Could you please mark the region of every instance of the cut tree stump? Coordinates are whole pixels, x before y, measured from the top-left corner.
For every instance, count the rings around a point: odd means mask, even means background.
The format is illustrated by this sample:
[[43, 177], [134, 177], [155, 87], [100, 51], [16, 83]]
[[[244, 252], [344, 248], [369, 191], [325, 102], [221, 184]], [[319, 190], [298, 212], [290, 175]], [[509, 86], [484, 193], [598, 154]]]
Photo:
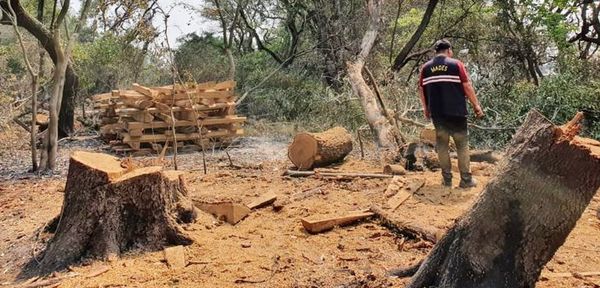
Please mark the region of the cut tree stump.
[[132, 170], [121, 167], [121, 162], [118, 158], [105, 154], [77, 151], [71, 155], [62, 211], [55, 234], [48, 244], [39, 263], [38, 272], [44, 274], [63, 268], [84, 256], [107, 258], [119, 255], [123, 252], [133, 248], [144, 248], [154, 250], [162, 249], [163, 245], [190, 245], [193, 241], [177, 223], [192, 223], [196, 217], [196, 212], [190, 200], [182, 174], [176, 171], [165, 171], [159, 166], [141, 168]]
[[578, 113], [574, 119], [562, 127], [555, 126], [537, 111], [532, 110], [508, 147], [506, 157], [494, 178], [489, 182], [472, 208], [463, 215], [431, 251], [407, 287], [413, 288], [430, 287], [462, 288], [479, 287], [534, 287], [543, 268], [567, 238], [600, 186], [600, 142], [577, 137], [583, 113]]
[[301, 133], [297, 134], [288, 149], [288, 156], [291, 162], [300, 170], [306, 170], [318, 167], [322, 167], [343, 160], [345, 156], [352, 151], [352, 137], [347, 130], [341, 127], [335, 127], [320, 133]]

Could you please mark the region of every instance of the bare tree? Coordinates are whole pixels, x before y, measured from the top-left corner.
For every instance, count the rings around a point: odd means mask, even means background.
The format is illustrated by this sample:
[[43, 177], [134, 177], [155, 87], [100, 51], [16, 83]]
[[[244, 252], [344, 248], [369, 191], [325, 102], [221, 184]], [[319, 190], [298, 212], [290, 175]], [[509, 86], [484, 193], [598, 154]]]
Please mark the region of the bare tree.
[[346, 63], [347, 72], [353, 91], [360, 99], [368, 122], [375, 135], [375, 141], [380, 147], [392, 150], [397, 150], [402, 143], [396, 128], [386, 116], [386, 112], [378, 100], [375, 94], [367, 84], [362, 74], [365, 67], [365, 63], [377, 38], [380, 24], [383, 4], [385, 0], [369, 0], [367, 3], [367, 8], [370, 19], [367, 29], [361, 41], [361, 49], [355, 59]]

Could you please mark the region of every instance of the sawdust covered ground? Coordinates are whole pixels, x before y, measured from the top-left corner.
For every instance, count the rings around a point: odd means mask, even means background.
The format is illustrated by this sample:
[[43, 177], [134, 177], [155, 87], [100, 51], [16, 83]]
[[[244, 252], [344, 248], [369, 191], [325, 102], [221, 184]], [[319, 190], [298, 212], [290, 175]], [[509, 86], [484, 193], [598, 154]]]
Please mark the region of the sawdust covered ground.
[[[256, 138], [247, 140], [229, 152], [235, 167], [230, 167], [226, 155], [219, 151], [207, 153], [208, 175], [203, 174], [201, 153], [181, 155], [178, 160], [180, 168], [187, 171], [186, 178], [192, 198], [232, 198], [245, 203], [266, 192], [275, 192], [286, 203], [279, 212], [267, 207], [255, 211], [235, 226], [222, 222], [207, 214], [201, 214], [197, 222], [184, 227], [196, 241], [186, 249], [189, 266], [179, 269], [168, 269], [161, 251], [131, 251], [119, 259], [105, 262], [86, 259], [55, 275], [62, 278], [58, 287], [402, 287], [408, 280], [386, 277], [387, 270], [412, 264], [425, 257], [431, 246], [427, 243], [401, 238], [372, 220], [315, 235], [305, 233], [300, 222], [301, 217], [366, 209], [386, 201], [383, 193], [390, 179], [369, 180], [359, 179], [348, 181], [307, 178], [289, 178], [280, 176], [289, 164], [285, 159], [286, 143]], [[61, 155], [59, 175], [41, 177], [26, 174], [26, 160], [18, 160], [14, 166], [8, 160], [0, 168], [0, 284], [10, 286], [26, 262], [43, 247], [43, 242], [51, 236], [41, 231], [44, 225], [60, 212], [65, 182], [67, 154], [74, 149], [98, 150], [88, 138], [80, 143], [66, 143]], [[394, 213], [399, 217], [445, 229], [473, 203], [481, 188], [466, 190], [441, 188], [438, 172], [416, 172], [405, 176], [405, 182], [426, 181], [425, 186]], [[593, 213], [600, 207], [600, 197], [596, 196], [563, 246], [543, 272], [577, 272], [600, 271], [600, 222]], [[362, 161], [356, 150], [345, 163], [334, 168], [343, 171], [378, 172], [382, 169], [370, 153]], [[567, 277], [540, 281], [537, 287], [600, 287], [600, 277], [579, 278]], [[480, 173], [478, 177], [483, 188], [494, 167]], [[312, 196], [297, 201], [297, 195], [311, 191]], [[24, 157], [28, 155], [26, 151], [10, 153]]]

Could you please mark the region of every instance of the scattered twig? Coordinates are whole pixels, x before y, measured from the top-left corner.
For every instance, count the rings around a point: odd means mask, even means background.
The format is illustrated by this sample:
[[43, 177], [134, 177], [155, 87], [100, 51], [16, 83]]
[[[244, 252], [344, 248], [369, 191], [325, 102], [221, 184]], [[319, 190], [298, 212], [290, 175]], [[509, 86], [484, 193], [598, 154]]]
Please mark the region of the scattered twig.
[[391, 178], [394, 176], [385, 174], [367, 173], [360, 173], [338, 172], [327, 172], [305, 171], [287, 170], [286, 175], [294, 177], [299, 177], [320, 176], [325, 177], [360, 178]]

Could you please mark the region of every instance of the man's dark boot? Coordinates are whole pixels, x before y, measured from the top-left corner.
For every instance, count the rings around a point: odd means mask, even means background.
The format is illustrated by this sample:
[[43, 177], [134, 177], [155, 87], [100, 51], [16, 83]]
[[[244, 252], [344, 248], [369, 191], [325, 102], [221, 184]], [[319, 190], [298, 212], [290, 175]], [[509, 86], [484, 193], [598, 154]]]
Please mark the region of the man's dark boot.
[[472, 177], [471, 173], [461, 173], [461, 180], [459, 184], [459, 187], [462, 188], [469, 188], [476, 187], [477, 185], [477, 181]]
[[443, 180], [442, 183], [443, 186], [450, 187], [452, 186], [452, 174], [453, 173], [449, 172], [442, 171]]

